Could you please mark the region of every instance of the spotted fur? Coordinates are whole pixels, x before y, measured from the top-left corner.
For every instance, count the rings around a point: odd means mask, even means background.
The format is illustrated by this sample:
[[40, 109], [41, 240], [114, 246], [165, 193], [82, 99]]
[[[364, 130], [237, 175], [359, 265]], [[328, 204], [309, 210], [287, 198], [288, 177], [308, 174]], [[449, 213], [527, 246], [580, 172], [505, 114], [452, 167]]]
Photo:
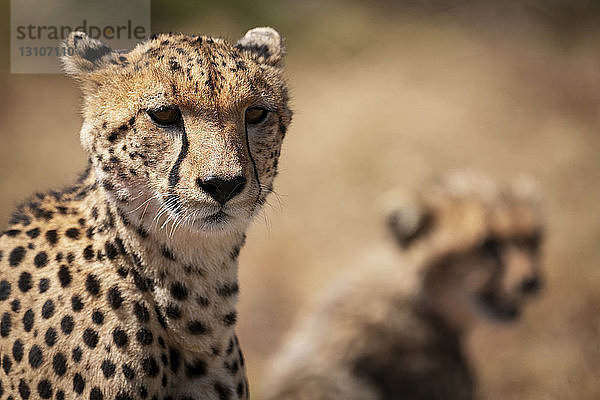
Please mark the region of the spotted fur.
[[502, 189], [485, 176], [470, 171], [451, 174], [424, 186], [415, 200], [398, 207], [390, 214], [389, 226], [402, 253], [402, 260], [394, 255], [366, 264], [338, 279], [293, 332], [291, 338], [273, 362], [264, 398], [268, 400], [348, 399], [355, 400], [404, 399], [427, 400], [438, 399], [467, 400], [476, 397], [475, 377], [464, 352], [463, 343], [470, 326], [484, 319], [503, 320], [515, 318], [539, 283], [538, 248], [543, 222], [535, 192], [530, 184], [521, 182]]
[[[115, 51], [77, 31], [64, 44], [76, 51], [63, 59], [66, 73], [76, 79], [83, 92], [83, 123], [80, 140], [89, 157], [89, 167], [75, 185], [63, 191], [38, 195], [18, 209], [0, 240], [0, 354], [3, 373], [0, 377], [0, 399], [88, 399], [92, 400], [167, 399], [248, 399], [248, 386], [242, 353], [234, 330], [236, 319], [238, 253], [244, 244], [246, 227], [272, 190], [281, 144], [291, 119], [281, 62], [284, 50], [279, 34], [271, 28], [257, 28], [248, 32], [235, 46], [219, 38], [163, 33], [127, 52]], [[210, 176], [229, 178], [242, 175], [247, 183], [226, 202], [217, 202], [198, 183]], [[152, 121], [148, 112], [169, 106], [181, 111], [181, 122], [165, 127]], [[244, 116], [250, 106], [267, 110], [266, 119], [259, 124], [249, 125]]]

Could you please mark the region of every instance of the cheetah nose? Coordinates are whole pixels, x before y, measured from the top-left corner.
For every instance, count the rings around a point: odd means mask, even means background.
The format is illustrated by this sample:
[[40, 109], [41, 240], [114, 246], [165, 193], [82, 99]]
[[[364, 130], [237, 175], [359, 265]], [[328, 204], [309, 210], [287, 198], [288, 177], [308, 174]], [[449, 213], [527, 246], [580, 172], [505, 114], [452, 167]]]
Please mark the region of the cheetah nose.
[[536, 277], [532, 277], [522, 282], [521, 287], [522, 292], [526, 294], [534, 294], [539, 291], [542, 285], [540, 279]]
[[243, 176], [237, 176], [230, 178], [229, 177], [225, 178], [217, 176], [210, 176], [204, 179], [198, 177], [197, 182], [198, 186], [220, 204], [224, 204], [238, 194], [242, 192], [247, 182], [246, 178]]

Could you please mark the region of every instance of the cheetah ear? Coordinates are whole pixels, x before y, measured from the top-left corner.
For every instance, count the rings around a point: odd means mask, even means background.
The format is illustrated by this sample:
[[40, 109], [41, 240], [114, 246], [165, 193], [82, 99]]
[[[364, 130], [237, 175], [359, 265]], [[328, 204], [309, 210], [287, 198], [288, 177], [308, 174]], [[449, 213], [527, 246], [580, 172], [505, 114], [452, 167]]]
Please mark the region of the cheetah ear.
[[541, 206], [543, 202], [543, 196], [544, 198], [543, 190], [539, 182], [533, 177], [529, 175], [519, 175], [510, 182], [509, 190], [511, 195], [516, 198], [529, 203], [534, 206]]
[[250, 30], [238, 41], [235, 47], [251, 54], [256, 58], [258, 62], [274, 66], [278, 66], [282, 60], [286, 52], [286, 50], [280, 35], [275, 29], [268, 27], [258, 27]]
[[71, 32], [68, 38], [62, 44], [63, 51], [61, 59], [65, 73], [68, 75], [77, 77], [89, 72], [96, 70], [114, 58], [116, 54], [111, 48], [100, 41], [89, 37], [84, 32]]
[[434, 220], [432, 214], [428, 212], [416, 204], [405, 204], [400, 207], [395, 209], [388, 214], [387, 221], [388, 228], [393, 235], [397, 242], [403, 249], [407, 249], [417, 240], [421, 238], [429, 232], [434, 224]]

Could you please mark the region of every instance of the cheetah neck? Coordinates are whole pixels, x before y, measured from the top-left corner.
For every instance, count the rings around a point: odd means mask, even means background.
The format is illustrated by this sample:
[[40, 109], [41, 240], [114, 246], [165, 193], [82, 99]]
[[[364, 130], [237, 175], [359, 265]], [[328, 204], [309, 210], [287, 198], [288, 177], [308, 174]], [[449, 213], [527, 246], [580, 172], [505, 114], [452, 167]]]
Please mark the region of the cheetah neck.
[[[238, 294], [238, 256], [245, 239], [245, 231], [233, 230], [225, 233], [209, 234], [182, 228], [177, 229], [161, 220], [155, 221], [152, 217], [158, 213], [159, 207], [151, 204], [143, 210], [144, 203], [148, 204], [149, 200], [143, 197], [136, 199], [130, 195], [127, 202], [120, 201], [107, 191], [99, 181], [98, 196], [90, 197], [89, 210], [100, 210], [101, 226], [112, 227], [111, 231], [121, 239], [125, 254], [122, 261], [115, 263], [115, 268], [129, 268], [137, 287], [154, 306], [160, 323], [171, 343], [182, 351], [212, 358], [227, 351], [235, 337], [234, 328], [237, 316], [236, 309]], [[92, 184], [98, 180], [93, 171], [86, 180]]]

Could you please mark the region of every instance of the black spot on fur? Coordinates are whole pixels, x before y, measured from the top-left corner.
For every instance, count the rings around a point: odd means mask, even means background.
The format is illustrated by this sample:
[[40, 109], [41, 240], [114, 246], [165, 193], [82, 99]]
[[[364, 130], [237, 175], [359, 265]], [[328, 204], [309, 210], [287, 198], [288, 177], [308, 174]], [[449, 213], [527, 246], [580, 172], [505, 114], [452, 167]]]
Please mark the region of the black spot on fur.
[[89, 328], [84, 331], [83, 336], [83, 340], [86, 345], [91, 348], [95, 348], [97, 346], [98, 342], [98, 333], [94, 330], [90, 328]]
[[30, 332], [32, 329], [34, 322], [34, 315], [33, 311], [30, 309], [25, 312], [25, 313], [22, 320], [24, 329], [26, 332]]
[[124, 244], [121, 238], [117, 237], [115, 240], [115, 245], [117, 246], [117, 250], [120, 252], [118, 253], [123, 255], [127, 254], [127, 252]]
[[50, 282], [49, 279], [45, 278], [41, 278], [38, 285], [39, 291], [40, 293], [44, 293], [48, 290], [50, 286]]
[[7, 375], [9, 374], [12, 366], [12, 361], [8, 355], [4, 355], [2, 358], [2, 367]]
[[51, 318], [54, 314], [55, 310], [55, 306], [53, 301], [51, 300], [47, 300], [42, 307], [42, 311], [41, 312], [42, 318], [47, 319]]
[[74, 240], [76, 240], [80, 238], [81, 236], [81, 231], [77, 228], [70, 228], [65, 232], [66, 236]]
[[170, 288], [170, 292], [172, 297], [178, 300], [184, 300], [186, 299], [188, 295], [188, 291], [186, 286], [181, 282], [176, 282], [172, 284]]
[[217, 394], [219, 398], [219, 400], [230, 400], [231, 398], [231, 388], [228, 387], [219, 382], [215, 382], [213, 386], [214, 386], [214, 389]]
[[19, 265], [23, 259], [25, 255], [26, 251], [24, 247], [20, 246], [14, 248], [9, 255], [9, 264], [11, 267], [15, 267]]
[[44, 379], [39, 382], [37, 388], [40, 398], [45, 399], [50, 399], [52, 396], [53, 392], [51, 383], [48, 380]]
[[209, 305], [209, 299], [203, 296], [198, 296], [196, 299], [197, 304], [203, 307], [205, 307]]
[[217, 294], [218, 294], [223, 297], [230, 297], [236, 295], [239, 291], [239, 286], [237, 282], [233, 282], [235, 283], [228, 283], [221, 286], [217, 288]]
[[18, 286], [20, 290], [24, 293], [29, 291], [32, 287], [32, 277], [30, 273], [28, 272], [22, 272], [19, 277], [18, 282]]
[[85, 285], [87, 292], [95, 296], [99, 294], [100, 290], [100, 286], [98, 278], [94, 275], [92, 274], [88, 274]]
[[113, 143], [118, 139], [119, 135], [118, 131], [114, 131], [109, 134], [108, 139], [109, 142]]
[[139, 226], [137, 229], [137, 233], [143, 238], [147, 238], [149, 235], [148, 231], [142, 226]]
[[29, 353], [28, 358], [30, 366], [35, 369], [39, 368], [42, 364], [44, 359], [43, 354], [41, 348], [37, 345], [33, 345], [30, 350]]
[[146, 281], [135, 269], [133, 270], [132, 271], [132, 276], [134, 280], [134, 282], [136, 286], [140, 291], [144, 292], [148, 290], [148, 286]]
[[103, 400], [104, 398], [104, 394], [103, 396], [102, 392], [99, 387], [95, 386], [90, 392], [90, 400]]
[[55, 374], [59, 376], [63, 376], [66, 372], [67, 368], [67, 361], [65, 355], [60, 352], [54, 355], [52, 364]]
[[172, 261], [175, 261], [175, 257], [174, 255], [168, 248], [164, 247], [163, 247], [161, 251], [162, 255], [166, 258]]
[[28, 400], [31, 392], [29, 387], [27, 383], [22, 379], [20, 379], [18, 389], [22, 399], [24, 400]]
[[169, 352], [170, 368], [174, 373], [178, 371], [181, 361], [180, 354], [177, 350], [173, 348], [169, 348]]
[[14, 360], [18, 363], [22, 361], [24, 352], [24, 348], [23, 343], [20, 339], [17, 339], [14, 343], [13, 345], [12, 352]]
[[58, 241], [58, 235], [56, 230], [50, 230], [46, 232], [46, 239], [50, 245], [55, 245]]
[[197, 359], [188, 364], [186, 363], [185, 367], [186, 375], [190, 378], [194, 378], [206, 375], [207, 369], [207, 365], [205, 361]]
[[135, 376], [134, 370], [128, 365], [127, 364], [123, 364], [122, 366], [122, 370], [123, 374], [128, 380], [132, 380]]
[[81, 394], [83, 393], [85, 386], [85, 381], [82, 376], [78, 373], [76, 373], [73, 378], [73, 389], [76, 393]]
[[229, 371], [231, 375], [236, 375], [239, 370], [239, 364], [236, 358], [232, 363], [225, 362], [224, 365], [225, 368]]
[[181, 310], [177, 305], [173, 304], [169, 304], [166, 308], [166, 315], [171, 319], [180, 319], [181, 317]]
[[111, 260], [115, 259], [116, 258], [118, 254], [117, 249], [114, 244], [109, 241], [108, 240], [105, 244], [105, 252], [107, 257]]
[[170, 60], [169, 62], [169, 66], [172, 72], [176, 72], [181, 70], [181, 67], [178, 62], [174, 60]]
[[128, 338], [127, 334], [123, 329], [119, 328], [115, 328], [113, 331], [113, 340], [115, 344], [119, 347], [123, 347], [127, 346], [128, 342]]
[[82, 310], [84, 305], [82, 301], [80, 296], [76, 295], [71, 298], [71, 305], [72, 309], [74, 312], [78, 312]]
[[136, 302], [134, 306], [134, 313], [139, 322], [144, 323], [148, 322], [150, 317], [150, 316], [149, 312], [147, 308], [143, 303], [137, 302]]
[[136, 339], [140, 344], [144, 345], [148, 345], [152, 344], [153, 340], [153, 336], [151, 331], [146, 328], [142, 328], [137, 331], [136, 335]]
[[188, 329], [191, 334], [196, 335], [206, 334], [209, 331], [206, 325], [199, 321], [191, 321], [188, 325]]
[[69, 286], [72, 280], [72, 277], [70, 271], [68, 267], [64, 265], [62, 265], [59, 270], [58, 275], [59, 280], [62, 288]]
[[228, 348], [226, 350], [226, 354], [228, 355], [232, 354], [234, 347], [235, 344], [233, 338], [232, 338], [229, 343]]
[[157, 320], [164, 329], [168, 328], [167, 327], [167, 324], [165, 318], [162, 313], [158, 306], [156, 304], [155, 309], [155, 311], [157, 316]]
[[10, 333], [12, 326], [12, 322], [11, 315], [7, 312], [5, 312], [2, 316], [1, 320], [0, 321], [0, 336], [5, 337], [7, 337]]
[[10, 296], [11, 292], [11, 283], [5, 280], [1, 280], [3, 281], [0, 281], [0, 301], [4, 301]]
[[48, 328], [45, 334], [45, 342], [48, 347], [53, 347], [57, 340], [57, 333], [55, 329], [51, 327], [49, 328]]
[[91, 318], [94, 323], [98, 325], [102, 325], [104, 322], [104, 315], [101, 311], [97, 310], [95, 310], [92, 314]]
[[43, 252], [38, 253], [34, 258], [34, 264], [37, 268], [41, 268], [45, 267], [48, 263], [48, 257], [47, 253], [42, 251]]
[[106, 379], [107, 378], [108, 379], [113, 377], [115, 373], [116, 369], [116, 365], [112, 362], [109, 360], [104, 360], [101, 365], [101, 368]]
[[72, 357], [75, 362], [80, 362], [82, 358], [82, 351], [80, 347], [77, 347], [72, 350]]
[[153, 357], [147, 357], [142, 360], [142, 368], [147, 376], [151, 377], [155, 377], [159, 374], [160, 370], [160, 368], [155, 358]]
[[83, 256], [85, 260], [92, 260], [94, 257], [94, 251], [92, 245], [88, 245], [83, 251]]
[[32, 239], [34, 239], [38, 237], [40, 233], [40, 229], [39, 228], [35, 228], [26, 232], [26, 235], [30, 237]]
[[62, 318], [61, 323], [61, 329], [63, 333], [67, 335], [71, 333], [73, 330], [74, 326], [74, 322], [72, 317], [68, 315]]
[[113, 309], [117, 309], [121, 307], [123, 300], [121, 293], [118, 287], [114, 286], [109, 290], [107, 295], [107, 299], [110, 305]]

